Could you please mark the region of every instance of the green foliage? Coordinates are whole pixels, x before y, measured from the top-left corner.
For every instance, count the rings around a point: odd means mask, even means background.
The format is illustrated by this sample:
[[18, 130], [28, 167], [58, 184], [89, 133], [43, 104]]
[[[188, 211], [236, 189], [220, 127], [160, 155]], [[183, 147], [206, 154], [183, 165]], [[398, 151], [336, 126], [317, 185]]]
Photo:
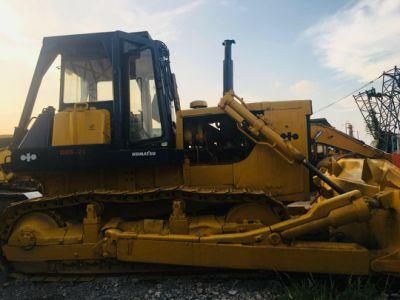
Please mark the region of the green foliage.
[[314, 278], [311, 274], [305, 278], [290, 278], [287, 274], [287, 278], [281, 279], [282, 289], [278, 294], [277, 299], [313, 300], [350, 299], [354, 300], [375, 299], [387, 299], [386, 290], [386, 286], [376, 282], [370, 277], [330, 277]]

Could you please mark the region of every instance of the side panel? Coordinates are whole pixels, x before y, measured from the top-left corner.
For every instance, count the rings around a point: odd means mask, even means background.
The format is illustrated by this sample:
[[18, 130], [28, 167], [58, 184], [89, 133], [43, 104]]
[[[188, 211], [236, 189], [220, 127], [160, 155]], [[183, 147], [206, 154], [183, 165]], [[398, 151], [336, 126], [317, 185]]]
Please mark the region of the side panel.
[[[266, 145], [255, 145], [250, 154], [243, 160], [229, 164], [197, 164], [189, 162], [188, 172], [185, 172], [185, 183], [196, 186], [231, 186], [237, 188], [244, 188], [261, 189], [282, 200], [292, 201], [299, 200], [308, 200], [310, 183], [308, 171], [302, 166], [291, 164]], [[292, 144], [308, 158], [308, 151], [309, 137], [307, 133], [307, 116], [311, 114], [311, 101], [283, 101], [281, 102], [268, 102], [249, 104], [249, 108], [254, 111], [263, 111], [263, 117], [269, 126]], [[178, 132], [184, 128], [185, 119], [194, 116], [216, 114], [223, 112], [216, 108], [185, 111], [179, 116], [183, 119], [178, 124]], [[178, 146], [184, 144], [177, 141]], [[182, 137], [185, 134], [177, 134]]]
[[131, 168], [101, 168], [76, 171], [50, 172], [43, 172], [31, 174], [37, 180], [42, 183], [44, 192], [47, 196], [65, 194], [82, 191], [101, 190], [136, 190], [144, 188], [149, 188], [163, 186], [177, 186], [182, 185], [182, 174], [180, 166], [175, 166], [168, 165], [164, 166], [151, 166]]
[[119, 150], [113, 150], [97, 145], [92, 147], [86, 146], [81, 148], [77, 147], [55, 147], [44, 151], [30, 150], [14, 151], [11, 158], [13, 170], [20, 176], [29, 176], [41, 183], [45, 195], [55, 195], [102, 189], [111, 190], [133, 190], [164, 186], [178, 186], [183, 184], [182, 171], [183, 151], [168, 148]]

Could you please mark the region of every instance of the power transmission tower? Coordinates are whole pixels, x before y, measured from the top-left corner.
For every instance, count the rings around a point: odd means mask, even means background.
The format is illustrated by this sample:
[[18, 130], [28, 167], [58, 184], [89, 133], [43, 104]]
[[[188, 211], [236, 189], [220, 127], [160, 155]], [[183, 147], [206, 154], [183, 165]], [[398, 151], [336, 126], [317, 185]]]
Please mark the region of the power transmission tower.
[[400, 106], [400, 69], [395, 66], [394, 68], [382, 73], [382, 88], [380, 92], [377, 92], [374, 87], [370, 89], [353, 96], [356, 103], [365, 121], [368, 131], [377, 142], [377, 148], [389, 152], [394, 152], [397, 148], [397, 136], [400, 132], [400, 124], [399, 120]]

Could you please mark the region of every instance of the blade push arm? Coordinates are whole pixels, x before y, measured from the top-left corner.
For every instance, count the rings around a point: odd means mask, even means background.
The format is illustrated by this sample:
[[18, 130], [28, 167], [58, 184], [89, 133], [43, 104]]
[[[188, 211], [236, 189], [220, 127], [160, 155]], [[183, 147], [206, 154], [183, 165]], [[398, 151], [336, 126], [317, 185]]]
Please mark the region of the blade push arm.
[[240, 98], [231, 91], [229, 91], [220, 99], [219, 107], [225, 111], [228, 115], [236, 121], [240, 130], [255, 142], [261, 144], [265, 144], [271, 148], [290, 163], [295, 163], [303, 165], [309, 170], [315, 173], [319, 178], [325, 182], [341, 195], [344, 191], [322, 173], [306, 159], [306, 157], [289, 142], [281, 138], [279, 134], [277, 133], [266, 124], [264, 120], [253, 114], [247, 107], [242, 98]]

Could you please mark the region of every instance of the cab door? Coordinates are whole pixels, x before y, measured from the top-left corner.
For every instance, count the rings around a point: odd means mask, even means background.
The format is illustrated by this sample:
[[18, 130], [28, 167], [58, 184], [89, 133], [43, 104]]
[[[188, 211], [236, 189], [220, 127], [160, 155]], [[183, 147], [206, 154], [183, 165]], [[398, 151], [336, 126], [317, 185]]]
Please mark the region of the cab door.
[[169, 102], [165, 94], [165, 89], [161, 72], [160, 64], [160, 60], [155, 40], [153, 45], [137, 45], [129, 42], [125, 42], [124, 47], [126, 51], [123, 57], [124, 65], [124, 86], [126, 90], [125, 95], [125, 108], [128, 112], [126, 115], [127, 139], [127, 143], [130, 148], [139, 148], [151, 146], [155, 148], [172, 146], [171, 139], [172, 141], [171, 129], [172, 123]]

